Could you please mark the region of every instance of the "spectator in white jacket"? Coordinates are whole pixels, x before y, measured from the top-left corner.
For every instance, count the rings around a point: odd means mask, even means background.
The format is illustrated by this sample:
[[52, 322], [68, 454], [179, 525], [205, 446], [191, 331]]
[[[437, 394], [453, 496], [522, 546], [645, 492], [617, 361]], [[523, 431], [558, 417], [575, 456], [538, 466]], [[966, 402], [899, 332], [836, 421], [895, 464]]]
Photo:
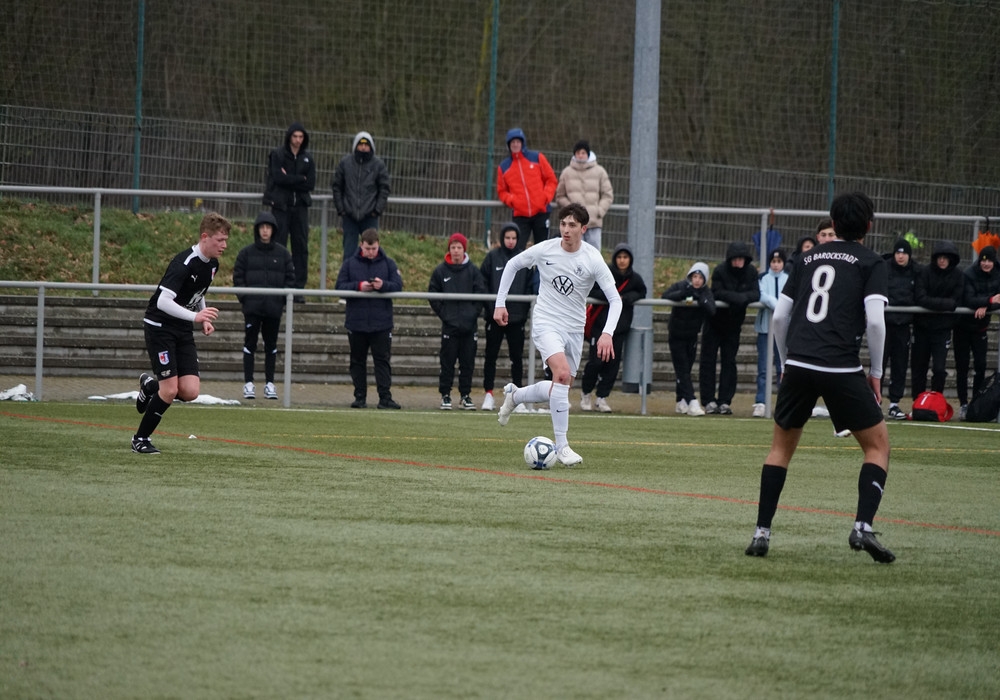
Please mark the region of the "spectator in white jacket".
[[564, 169], [560, 175], [556, 192], [556, 203], [560, 208], [572, 202], [579, 203], [587, 208], [590, 220], [583, 240], [601, 251], [601, 239], [604, 217], [612, 204], [614, 196], [611, 181], [605, 169], [597, 163], [596, 155], [590, 149], [589, 142], [581, 140], [574, 145], [574, 154], [569, 165]]

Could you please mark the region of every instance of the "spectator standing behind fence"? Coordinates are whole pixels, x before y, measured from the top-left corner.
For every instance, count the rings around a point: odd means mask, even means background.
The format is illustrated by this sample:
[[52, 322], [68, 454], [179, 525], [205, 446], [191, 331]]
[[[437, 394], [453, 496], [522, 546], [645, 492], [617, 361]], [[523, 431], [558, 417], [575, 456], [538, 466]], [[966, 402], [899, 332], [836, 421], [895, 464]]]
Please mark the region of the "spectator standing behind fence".
[[[716, 302], [725, 302], [729, 308], [718, 308], [714, 315], [706, 319], [703, 333], [699, 372], [701, 400], [707, 414], [732, 415], [731, 403], [737, 389], [737, 371], [736, 358], [739, 347], [741, 328], [745, 318], [747, 306], [759, 300], [759, 288], [757, 270], [752, 264], [752, 250], [747, 242], [734, 242], [728, 246], [725, 261], [716, 266], [711, 279], [711, 288]], [[718, 393], [716, 393], [716, 360], [721, 357], [718, 378]]]
[[390, 177], [386, 165], [376, 154], [374, 141], [370, 133], [361, 130], [355, 135], [352, 145], [352, 152], [340, 161], [335, 171], [332, 182], [332, 190], [334, 206], [342, 221], [343, 241], [343, 259], [347, 260], [354, 254], [358, 246], [360, 233], [368, 229], [378, 229], [378, 218], [384, 213], [390, 193]]
[[[465, 410], [476, 410], [471, 398], [472, 382], [478, 339], [478, 320], [483, 308], [482, 301], [468, 300], [430, 299], [430, 305], [442, 322], [440, 357], [439, 390], [441, 397], [440, 409], [449, 410], [453, 407], [450, 394], [453, 385], [455, 361], [459, 363], [459, 381], [460, 407]], [[472, 264], [467, 253], [467, 238], [457, 231], [450, 236], [444, 261], [433, 271], [428, 287], [428, 292], [455, 294], [486, 294], [487, 289], [479, 269]]]
[[560, 173], [555, 196], [556, 202], [560, 208], [572, 202], [578, 202], [586, 207], [590, 216], [590, 221], [583, 240], [601, 251], [602, 222], [614, 199], [612, 184], [606, 170], [597, 163], [596, 154], [591, 151], [587, 140], [580, 140], [574, 146], [574, 153], [569, 165]]
[[972, 397], [976, 397], [984, 385], [988, 344], [988, 328], [991, 320], [990, 312], [1000, 307], [1000, 271], [996, 268], [997, 254], [993, 246], [986, 246], [979, 253], [976, 260], [964, 273], [964, 296], [963, 305], [974, 310], [974, 315], [963, 315], [957, 320], [953, 330], [953, 347], [955, 359], [957, 394], [960, 406], [959, 419], [965, 421], [969, 400], [968, 384], [969, 356], [971, 350], [974, 371]]
[[[483, 367], [483, 385], [485, 393], [481, 410], [495, 410], [494, 394], [496, 367], [502, 342], [506, 338], [511, 365], [511, 381], [518, 386], [523, 385], [523, 357], [525, 337], [525, 327], [531, 303], [510, 301], [507, 306], [508, 312], [508, 325], [501, 326], [493, 320], [495, 305], [486, 303], [484, 310], [486, 346]], [[502, 225], [500, 233], [500, 245], [494, 248], [487, 254], [480, 267], [487, 293], [494, 294], [498, 292], [502, 273], [508, 261], [522, 250], [518, 247], [519, 230], [516, 224], [510, 222]], [[515, 275], [509, 294], [532, 295], [537, 293], [535, 277], [531, 269], [522, 269]]]
[[[946, 357], [952, 329], [956, 320], [954, 314], [947, 313], [916, 314], [914, 322], [914, 338], [912, 352], [912, 396], [915, 400], [927, 387], [927, 375], [929, 364], [932, 372], [931, 390], [943, 393], [946, 379]], [[915, 300], [917, 305], [934, 311], [953, 312], [963, 301], [965, 286], [963, 272], [958, 268], [960, 256], [954, 242], [946, 240], [936, 243], [932, 249], [931, 262], [916, 275]]]
[[[301, 124], [297, 122], [288, 127], [283, 145], [271, 151], [269, 156], [264, 204], [271, 207], [276, 223], [274, 241], [283, 247], [290, 249], [295, 271], [294, 288], [304, 289], [307, 283], [308, 263], [309, 209], [312, 202], [311, 193], [315, 186], [316, 174], [315, 164], [308, 150], [309, 134]], [[303, 302], [305, 297], [295, 296], [295, 302]]]
[[700, 261], [693, 264], [685, 279], [674, 283], [662, 293], [662, 298], [684, 304], [671, 307], [668, 326], [668, 340], [676, 381], [676, 413], [702, 417], [706, 413], [695, 396], [692, 378], [692, 372], [697, 355], [698, 335], [707, 320], [716, 313], [714, 297], [708, 285], [709, 268], [706, 263]]
[[497, 191], [499, 200], [512, 210], [513, 219], [520, 229], [519, 248], [525, 249], [533, 236], [534, 244], [546, 240], [549, 235], [549, 208], [557, 189], [558, 181], [545, 155], [537, 151], [528, 150], [525, 134], [521, 128], [514, 128], [507, 132], [506, 141], [510, 155], [501, 162], [498, 169]]
[[360, 245], [342, 264], [336, 283], [336, 289], [369, 293], [362, 297], [349, 297], [346, 302], [345, 327], [348, 332], [350, 352], [350, 369], [355, 398], [350, 407], [362, 409], [367, 407], [367, 355], [371, 353], [379, 400], [378, 409], [399, 409], [400, 405], [393, 400], [391, 393], [391, 351], [393, 320], [392, 298], [385, 298], [383, 294], [403, 291], [403, 282], [395, 262], [381, 250], [377, 229], [367, 229], [361, 234]]
[[834, 241], [836, 237], [833, 220], [827, 217], [822, 219], [818, 222], [815, 237], [818, 245], [822, 245], [826, 243]]
[[[769, 254], [768, 270], [760, 276], [758, 284], [760, 293], [760, 301], [764, 307], [758, 310], [755, 317], [754, 326], [757, 336], [757, 368], [756, 391], [752, 414], [753, 417], [765, 417], [766, 411], [765, 400], [767, 384], [767, 343], [771, 318], [779, 296], [788, 278], [788, 274], [784, 271], [786, 256], [782, 248], [777, 248]], [[776, 346], [772, 343], [773, 352], [772, 356], [775, 380], [781, 379], [780, 361]]]
[[790, 255], [786, 261], [785, 268], [785, 273], [790, 274], [793, 266], [803, 255], [818, 244], [814, 236], [808, 235], [800, 238], [797, 242], [795, 251]]
[[[620, 243], [614, 250], [608, 267], [614, 278], [616, 287], [622, 302], [622, 310], [612, 336], [613, 356], [603, 361], [597, 352], [597, 343], [606, 322], [609, 308], [607, 303], [588, 305], [584, 334], [584, 338], [589, 348], [589, 356], [582, 375], [580, 408], [587, 412], [595, 408], [600, 412], [608, 413], [613, 412], [607, 400], [615, 383], [621, 363], [624, 343], [631, 327], [635, 303], [646, 297], [647, 290], [644, 280], [633, 268], [633, 256], [631, 248], [625, 243]], [[588, 296], [602, 302], [608, 302], [601, 288], [595, 285]], [[596, 402], [592, 406], [590, 394], [596, 389]]]
[[139, 426], [131, 441], [131, 451], [141, 454], [160, 454], [159, 450], [151, 443], [150, 437], [175, 399], [192, 402], [200, 394], [200, 380], [197, 349], [194, 340], [192, 324], [199, 324], [204, 335], [211, 335], [215, 331], [214, 322], [218, 316], [218, 308], [206, 306], [205, 296], [219, 269], [219, 258], [226, 249], [231, 226], [229, 221], [213, 211], [201, 218], [199, 242], [174, 256], [149, 301], [143, 319], [145, 344], [153, 373], [141, 373], [135, 408], [142, 416]]
[[[906, 379], [909, 363], [913, 321], [914, 314], [907, 312], [885, 312], [886, 342], [883, 358], [890, 371], [888, 391], [889, 404], [888, 417], [895, 420], [905, 420], [908, 416], [898, 406], [905, 393]], [[882, 256], [888, 261], [888, 294], [889, 306], [916, 306], [915, 296], [916, 278], [919, 268], [912, 258], [912, 246], [906, 239], [900, 238], [894, 243], [892, 252]]]
[[[263, 339], [265, 380], [264, 394], [266, 399], [278, 399], [274, 383], [277, 351], [277, 341], [285, 300], [285, 296], [244, 294], [238, 296], [244, 316], [245, 332], [243, 351], [244, 386], [243, 393], [245, 399], [255, 399], [254, 370], [254, 357], [258, 343], [258, 335]], [[239, 287], [289, 288], [294, 286], [295, 274], [291, 253], [272, 239], [277, 226], [275, 219], [269, 212], [261, 212], [254, 223], [254, 242], [240, 250], [236, 259], [233, 272], [233, 285]]]

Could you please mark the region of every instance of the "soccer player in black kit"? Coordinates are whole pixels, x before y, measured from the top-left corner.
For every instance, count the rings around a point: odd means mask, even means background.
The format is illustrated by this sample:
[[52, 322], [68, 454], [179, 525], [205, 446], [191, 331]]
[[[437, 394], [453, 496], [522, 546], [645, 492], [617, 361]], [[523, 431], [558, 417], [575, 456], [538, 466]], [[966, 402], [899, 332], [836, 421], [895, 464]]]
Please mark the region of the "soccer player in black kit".
[[219, 256], [225, 251], [231, 226], [229, 221], [217, 213], [208, 213], [201, 220], [199, 242], [174, 257], [149, 301], [144, 317], [145, 342], [154, 374], [143, 373], [140, 378], [140, 388], [136, 403], [137, 410], [143, 416], [131, 443], [133, 452], [144, 454], [159, 454], [159, 450], [150, 442], [150, 436], [176, 397], [187, 402], [198, 397], [200, 390], [198, 360], [192, 324], [197, 322], [206, 336], [215, 331], [213, 321], [218, 317], [218, 309], [206, 306], [204, 297], [219, 268]]
[[[861, 243], [871, 227], [874, 213], [872, 201], [860, 191], [835, 197], [830, 210], [837, 238], [804, 254], [793, 268], [773, 315], [774, 335], [784, 369], [774, 412], [775, 425], [771, 447], [761, 473], [757, 526], [746, 555], [763, 557], [768, 553], [772, 519], [776, 511], [790, 461], [818, 398], [822, 396], [837, 430], [849, 429], [863, 450], [864, 458], [859, 477], [856, 521], [848, 539], [851, 549], [865, 551], [878, 563], [892, 563], [896, 556], [879, 542], [871, 527], [885, 487], [890, 449], [887, 428], [880, 408], [882, 361], [885, 336], [884, 308], [887, 304], [887, 268], [884, 259]], [[867, 331], [871, 367], [866, 378], [859, 358], [860, 336]]]

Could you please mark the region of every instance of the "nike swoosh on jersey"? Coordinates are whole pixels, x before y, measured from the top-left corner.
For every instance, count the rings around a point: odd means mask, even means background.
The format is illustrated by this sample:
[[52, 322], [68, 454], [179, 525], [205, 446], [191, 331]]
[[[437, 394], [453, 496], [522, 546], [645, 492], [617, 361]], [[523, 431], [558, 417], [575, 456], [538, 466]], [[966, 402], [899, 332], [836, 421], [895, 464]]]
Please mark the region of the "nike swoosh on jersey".
[[545, 264], [548, 265], [552, 265], [556, 264], [555, 262], [547, 261], [545, 261]]
[[443, 278], [443, 282], [449, 282], [451, 279], [451, 277], [445, 277], [447, 278]]

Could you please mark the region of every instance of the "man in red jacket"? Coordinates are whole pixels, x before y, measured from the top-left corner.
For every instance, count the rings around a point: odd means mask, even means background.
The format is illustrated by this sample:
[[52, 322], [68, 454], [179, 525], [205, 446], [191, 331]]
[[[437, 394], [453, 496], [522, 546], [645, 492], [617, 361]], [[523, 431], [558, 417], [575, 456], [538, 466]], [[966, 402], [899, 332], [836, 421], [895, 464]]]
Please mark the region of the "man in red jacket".
[[506, 141], [510, 156], [499, 164], [497, 187], [499, 199], [512, 210], [513, 218], [519, 229], [518, 247], [524, 250], [531, 236], [536, 244], [549, 237], [549, 207], [554, 197], [559, 182], [544, 154], [526, 149], [526, 138], [522, 129], [514, 128], [507, 132]]

